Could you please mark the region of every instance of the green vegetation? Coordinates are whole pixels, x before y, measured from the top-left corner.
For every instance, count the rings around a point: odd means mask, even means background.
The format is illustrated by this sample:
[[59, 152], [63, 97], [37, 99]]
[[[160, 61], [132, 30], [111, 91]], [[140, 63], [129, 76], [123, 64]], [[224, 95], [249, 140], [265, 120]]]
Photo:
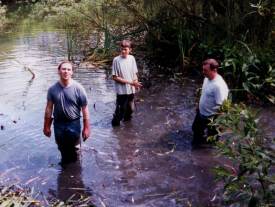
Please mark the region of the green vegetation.
[[[227, 46], [223, 48], [224, 60], [222, 63], [222, 70], [227, 81], [233, 89], [232, 92], [235, 98], [239, 100], [246, 98], [250, 99], [249, 101], [254, 103], [260, 100], [267, 102], [275, 103], [275, 72], [274, 68], [275, 66], [275, 62], [273, 57], [274, 53], [269, 49], [260, 49], [260, 53], [254, 51], [250, 49], [248, 45], [242, 42], [238, 41], [236, 44], [229, 47]], [[245, 96], [248, 92], [250, 96]]]
[[1, 4], [1, 0], [0, 3], [0, 30], [1, 32], [6, 24], [7, 19], [6, 18], [6, 6], [2, 6]]
[[223, 104], [221, 115], [213, 123], [219, 130], [219, 134], [224, 139], [216, 144], [220, 155], [224, 156], [229, 159], [226, 164], [215, 168], [217, 179], [223, 181], [223, 196], [226, 205], [237, 203], [242, 205], [251, 207], [258, 206], [272, 206], [275, 201], [275, 184], [274, 169], [275, 159], [274, 148], [275, 138], [271, 139], [267, 139], [260, 131], [257, 123], [258, 121], [256, 113], [242, 104], [236, 104], [234, 105], [228, 101]]
[[200, 72], [200, 62], [207, 57], [216, 57], [222, 62], [222, 73], [224, 73], [231, 88], [235, 90], [234, 98], [255, 99], [275, 103], [274, 84], [274, 51], [271, 46], [274, 35], [272, 24], [274, 14], [271, 0], [259, 1], [236, 1], [230, 0], [222, 1], [210, 0], [191, 1], [169, 0], [139, 0], [135, 1], [123, 0], [62, 0], [58, 1], [52, 0], [39, 0], [32, 8], [31, 16], [36, 18], [52, 20], [59, 27], [67, 31], [69, 57], [73, 57], [80, 53], [88, 60], [99, 63], [108, 63], [113, 56], [118, 41], [125, 38], [130, 38], [139, 46], [137, 50], [152, 62], [160, 66], [163, 73], [170, 74], [180, 73], [184, 74]]
[[42, 1], [34, 6], [31, 16], [35, 18], [47, 19], [53, 22], [56, 26], [65, 30], [68, 38], [68, 45], [70, 56], [74, 56], [81, 52], [89, 60], [94, 61], [107, 62], [103, 59], [112, 57], [116, 46], [116, 42], [126, 37], [129, 31], [128, 28], [131, 28], [131, 24], [134, 24], [134, 18], [129, 18], [129, 11], [127, 11], [125, 7], [120, 7], [119, 1], [99, 0], [92, 1], [86, 0], [79, 1], [67, 0], [63, 0], [61, 1]]

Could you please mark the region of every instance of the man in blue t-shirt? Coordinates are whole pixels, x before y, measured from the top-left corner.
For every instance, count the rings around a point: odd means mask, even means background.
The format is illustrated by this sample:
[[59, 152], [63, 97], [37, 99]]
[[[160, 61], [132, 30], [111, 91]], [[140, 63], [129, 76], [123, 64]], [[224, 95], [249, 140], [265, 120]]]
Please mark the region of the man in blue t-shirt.
[[69, 61], [65, 61], [60, 63], [58, 67], [58, 73], [60, 77], [60, 80], [50, 87], [48, 91], [47, 98], [47, 103], [45, 111], [44, 123], [44, 127], [43, 131], [46, 137], [51, 137], [51, 128], [52, 120], [54, 121], [54, 125], [55, 139], [59, 149], [61, 153], [61, 164], [63, 165], [77, 160], [77, 150], [76, 145], [80, 143], [81, 126], [80, 122], [81, 114], [81, 110], [83, 115], [83, 125], [82, 136], [84, 141], [89, 137], [90, 133], [89, 111], [88, 108], [87, 96], [85, 90], [79, 83], [72, 79], [73, 69], [72, 65]]

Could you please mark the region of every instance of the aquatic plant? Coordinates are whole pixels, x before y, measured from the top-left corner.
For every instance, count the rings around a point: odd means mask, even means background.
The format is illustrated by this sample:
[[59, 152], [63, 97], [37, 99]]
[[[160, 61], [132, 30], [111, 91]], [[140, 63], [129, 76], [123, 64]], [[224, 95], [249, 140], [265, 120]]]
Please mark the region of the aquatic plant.
[[236, 204], [252, 207], [257, 206], [272, 206], [275, 201], [275, 188], [274, 169], [275, 159], [274, 144], [275, 138], [271, 139], [264, 136], [261, 132], [258, 125], [259, 120], [254, 112], [243, 104], [233, 104], [229, 101], [226, 101], [222, 107], [221, 113], [218, 118], [214, 120], [212, 124], [217, 127], [219, 134], [222, 138], [217, 144], [219, 155], [228, 159], [228, 161], [214, 169], [217, 180], [223, 182], [223, 197], [225, 205]]
[[[66, 201], [61, 201], [55, 198], [46, 198], [44, 195], [42, 200], [41, 197], [40, 193], [36, 193], [33, 188], [31, 188], [23, 187], [17, 184], [11, 184], [13, 185], [0, 186], [0, 206], [3, 207], [13, 207], [17, 206], [26, 207], [30, 206], [34, 207], [35, 206], [39, 207], [46, 206], [70, 207], [83, 206], [88, 206], [93, 207], [94, 205], [92, 204], [91, 197], [87, 196], [81, 196], [77, 198], [76, 199], [74, 194]], [[37, 198], [40, 196], [40, 199]]]

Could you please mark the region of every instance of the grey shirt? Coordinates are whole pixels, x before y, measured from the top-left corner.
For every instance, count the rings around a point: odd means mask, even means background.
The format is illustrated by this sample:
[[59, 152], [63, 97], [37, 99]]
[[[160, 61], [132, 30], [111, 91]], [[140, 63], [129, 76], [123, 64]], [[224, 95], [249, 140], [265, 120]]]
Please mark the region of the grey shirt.
[[69, 121], [79, 119], [81, 116], [81, 107], [85, 106], [88, 104], [87, 100], [87, 96], [84, 88], [77, 82], [73, 80], [69, 86], [65, 87], [64, 87], [58, 82], [53, 85], [49, 88], [47, 96], [47, 100], [52, 102], [54, 104], [54, 108], [53, 115], [55, 120], [58, 121]]
[[227, 85], [222, 77], [218, 74], [217, 75], [213, 80], [208, 80], [210, 79], [206, 78], [205, 77], [202, 88], [202, 93], [200, 98], [199, 107], [200, 114], [204, 115], [205, 116], [210, 116], [215, 114], [218, 110], [221, 105], [222, 105], [223, 101], [227, 99], [229, 90]]
[[[137, 65], [134, 56], [130, 55], [129, 55], [125, 58], [124, 58], [120, 56], [115, 57], [112, 64], [112, 75], [114, 75], [118, 77], [120, 77], [127, 80], [131, 82], [137, 78], [136, 73], [137, 75], [138, 70], [137, 69]], [[115, 82], [115, 87], [116, 93], [120, 95], [125, 94], [131, 94], [135, 93], [135, 87], [134, 87], [129, 84], [120, 83], [116, 81]]]

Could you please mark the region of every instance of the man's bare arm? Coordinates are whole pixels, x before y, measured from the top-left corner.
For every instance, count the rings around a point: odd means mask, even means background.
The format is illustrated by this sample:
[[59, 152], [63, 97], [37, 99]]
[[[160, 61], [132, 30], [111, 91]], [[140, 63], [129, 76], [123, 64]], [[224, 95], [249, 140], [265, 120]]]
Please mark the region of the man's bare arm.
[[45, 136], [50, 137], [51, 135], [51, 129], [52, 119], [53, 103], [50, 101], [48, 101], [45, 109], [44, 122], [44, 127], [43, 131]]
[[90, 117], [88, 107], [87, 105], [82, 107], [83, 121], [83, 128], [82, 133], [83, 141], [84, 141], [89, 138], [90, 134]]
[[133, 81], [129, 81], [120, 77], [119, 77], [115, 75], [113, 75], [113, 80], [114, 80], [120, 83], [125, 84], [129, 84], [137, 88], [142, 87], [142, 85], [140, 82], [139, 83], [136, 75], [135, 78]]

